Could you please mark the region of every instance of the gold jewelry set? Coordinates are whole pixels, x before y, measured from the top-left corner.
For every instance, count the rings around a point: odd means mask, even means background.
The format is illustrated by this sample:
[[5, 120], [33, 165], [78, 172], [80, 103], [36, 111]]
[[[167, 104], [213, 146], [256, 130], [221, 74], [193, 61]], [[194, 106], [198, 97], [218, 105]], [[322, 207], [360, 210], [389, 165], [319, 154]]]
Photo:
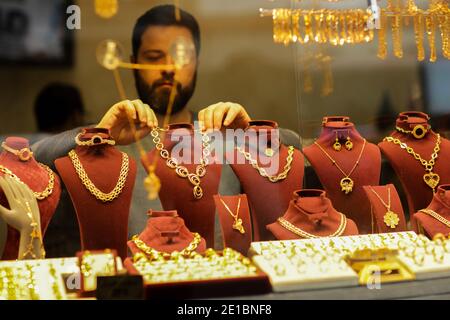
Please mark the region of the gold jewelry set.
[[[333, 149], [336, 151], [341, 151], [342, 149], [342, 145], [339, 140], [338, 136], [338, 132], [336, 130], [336, 136], [335, 141], [333, 145]], [[352, 150], [354, 145], [353, 144], [352, 140], [351, 140], [349, 132], [348, 133], [345, 144], [344, 145], [346, 150], [350, 151]]]
[[143, 276], [145, 284], [184, 281], [198, 281], [233, 278], [240, 277], [251, 277], [257, 275], [257, 270], [251, 261], [240, 253], [230, 248], [226, 248], [221, 252], [217, 252], [212, 249], [207, 249], [203, 255], [195, 253], [192, 257], [186, 258], [180, 255], [172, 259], [167, 260], [161, 259], [156, 260], [148, 259], [148, 256], [143, 254], [134, 257], [134, 268]]
[[260, 167], [257, 160], [253, 159], [251, 153], [246, 151], [241, 147], [236, 148], [244, 157], [251, 165], [255, 169], [256, 169], [261, 176], [268, 179], [270, 182], [275, 183], [282, 180], [286, 179], [288, 174], [291, 169], [291, 165], [293, 161], [294, 147], [289, 145], [288, 150], [288, 154], [286, 159], [286, 163], [284, 167], [282, 172], [276, 175], [269, 175], [265, 169], [265, 168]]
[[282, 217], [278, 218], [277, 221], [281, 226], [293, 233], [301, 237], [302, 238], [310, 239], [324, 237], [336, 237], [341, 236], [344, 232], [346, 228], [347, 224], [347, 219], [345, 215], [339, 212], [340, 218], [340, 222], [338, 227], [336, 231], [331, 234], [322, 236], [318, 236], [307, 232], [296, 226], [287, 220]]
[[84, 134], [85, 134], [85, 132], [81, 132], [75, 137], [75, 141], [78, 146], [94, 146], [98, 145], [107, 144], [113, 146], [116, 144], [114, 140], [105, 138], [98, 134], [94, 134], [90, 139], [86, 140], [80, 140], [80, 136]]
[[433, 172], [434, 165], [438, 157], [438, 154], [440, 150], [441, 138], [439, 134], [435, 134], [436, 136], [436, 143], [430, 160], [424, 160], [421, 155], [414, 151], [414, 149], [403, 142], [400, 139], [389, 136], [390, 137], [385, 137], [383, 141], [389, 142], [398, 145], [402, 149], [406, 150], [407, 153], [411, 155], [425, 167], [426, 172], [423, 176], [423, 180], [429, 188], [430, 187], [435, 193], [435, 188], [439, 185], [440, 177], [437, 173]]
[[407, 130], [402, 128], [398, 126], [396, 126], [396, 130], [402, 133], [407, 134], [411, 134], [414, 138], [419, 139], [421, 139], [425, 137], [426, 135], [431, 129], [428, 125], [422, 125], [418, 124], [420, 125], [415, 125], [413, 129], [411, 130]]
[[366, 139], [362, 140], [364, 141], [361, 150], [357, 159], [351, 170], [347, 173], [341, 168], [341, 167], [321, 145], [315, 141], [314, 144], [319, 147], [319, 148], [327, 157], [332, 163], [344, 176], [345, 177], [340, 180], [341, 191], [345, 193], [346, 194], [348, 194], [352, 192], [354, 187], [354, 180], [349, 177], [353, 174], [353, 173], [359, 164], [366, 145]]
[[189, 182], [193, 185], [193, 191], [194, 199], [201, 199], [203, 196], [203, 190], [201, 186], [201, 178], [206, 175], [206, 168], [209, 163], [208, 157], [210, 154], [210, 137], [206, 133], [202, 133], [202, 156], [200, 160], [200, 164], [196, 166], [195, 173], [190, 173], [186, 167], [179, 164], [177, 159], [170, 156], [170, 152], [164, 147], [158, 132], [162, 130], [155, 127], [151, 132], [151, 136], [153, 137], [153, 141], [158, 151], [160, 156], [166, 161], [166, 166], [174, 170], [177, 175], [182, 178], [187, 178]]
[[386, 211], [383, 217], [383, 222], [384, 220], [385, 225], [392, 229], [395, 229], [397, 225], [398, 225], [400, 220], [398, 215], [393, 211], [391, 209], [391, 190], [388, 186], [388, 202], [386, 203], [382, 198], [374, 189], [372, 186], [369, 186], [370, 189], [380, 201], [386, 209]]
[[236, 213], [233, 213], [232, 211], [222, 198], [219, 198], [225, 208], [231, 216], [233, 219], [232, 229], [236, 230], [242, 234], [245, 234], [245, 230], [243, 226], [243, 222], [241, 218], [239, 218], [239, 213], [241, 201], [241, 197], [239, 197], [237, 206]]
[[386, 9], [381, 9], [380, 17], [381, 25], [379, 32], [379, 38], [378, 57], [384, 60], [387, 56], [387, 44], [386, 35], [388, 27], [389, 18], [393, 19], [391, 24], [394, 55], [398, 58], [403, 58], [402, 39], [402, 24], [409, 25], [409, 19], [413, 19], [415, 40], [417, 49], [417, 60], [422, 62], [425, 58], [425, 53], [423, 35], [427, 35], [430, 51], [430, 56], [429, 61], [434, 63], [437, 59], [437, 55], [435, 43], [436, 39], [436, 30], [438, 27], [442, 41], [442, 54], [446, 59], [450, 59], [450, 50], [449, 46], [450, 30], [450, 9], [446, 0], [431, 0], [428, 9], [424, 10], [417, 7], [414, 0], [407, 0], [406, 5], [402, 5], [402, 1], [396, 0], [388, 0], [388, 4]]
[[313, 10], [279, 8], [272, 10], [273, 30], [273, 39], [275, 43], [280, 43], [286, 45], [297, 42], [301, 44], [314, 43], [324, 44], [329, 43], [334, 46], [348, 44], [366, 43], [372, 41], [374, 36], [374, 31], [367, 28], [367, 22], [371, 15], [369, 11], [360, 9], [336, 10], [323, 9]]

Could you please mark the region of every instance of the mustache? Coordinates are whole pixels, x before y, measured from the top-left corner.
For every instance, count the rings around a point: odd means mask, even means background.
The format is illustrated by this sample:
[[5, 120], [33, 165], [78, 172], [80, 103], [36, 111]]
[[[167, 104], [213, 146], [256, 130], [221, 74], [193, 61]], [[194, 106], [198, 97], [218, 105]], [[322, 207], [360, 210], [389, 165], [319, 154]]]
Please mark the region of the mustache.
[[154, 82], [152, 86], [154, 88], [156, 88], [168, 83], [172, 85], [172, 86], [176, 86], [177, 89], [180, 90], [182, 86], [181, 87], [181, 83], [173, 79], [173, 77], [164, 77], [154, 81]]

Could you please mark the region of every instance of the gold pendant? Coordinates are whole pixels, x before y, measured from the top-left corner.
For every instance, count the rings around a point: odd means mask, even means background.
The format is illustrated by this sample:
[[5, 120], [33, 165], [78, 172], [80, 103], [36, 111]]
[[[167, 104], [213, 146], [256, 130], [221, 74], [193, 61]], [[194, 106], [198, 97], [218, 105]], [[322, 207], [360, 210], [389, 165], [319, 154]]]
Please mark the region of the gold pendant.
[[233, 222], [232, 228], [238, 231], [242, 234], [246, 233], [245, 232], [245, 230], [242, 224], [242, 219], [238, 218], [239, 219], [235, 219], [234, 224]]
[[440, 176], [437, 174], [430, 171], [429, 173], [424, 174], [423, 179], [426, 184], [434, 191], [434, 190], [438, 185], [440, 181]]
[[145, 178], [144, 182], [144, 186], [148, 193], [148, 199], [150, 200], [154, 200], [158, 198], [158, 195], [161, 187], [161, 183], [160, 180], [156, 174], [155, 174], [153, 169], [152, 168], [149, 172], [148, 176]]
[[347, 177], [346, 177], [342, 179], [341, 178], [340, 184], [342, 193], [343, 192], [345, 192], [345, 194], [347, 194], [353, 191], [354, 183], [354, 182], [351, 178]]
[[271, 157], [274, 155], [274, 152], [272, 148], [266, 148], [264, 153], [265, 153], [266, 156]]
[[389, 210], [389, 211], [386, 212], [384, 216], [384, 222], [386, 225], [392, 229], [394, 229], [398, 224], [400, 219], [399, 219], [398, 215], [394, 212]]

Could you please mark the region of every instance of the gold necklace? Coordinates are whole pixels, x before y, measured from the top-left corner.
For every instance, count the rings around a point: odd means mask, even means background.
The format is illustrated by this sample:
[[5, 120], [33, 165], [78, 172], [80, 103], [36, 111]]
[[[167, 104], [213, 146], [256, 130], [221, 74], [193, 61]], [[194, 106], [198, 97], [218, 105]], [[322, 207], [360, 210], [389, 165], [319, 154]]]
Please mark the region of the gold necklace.
[[280, 174], [276, 175], [268, 175], [266, 170], [263, 168], [259, 167], [257, 160], [254, 160], [249, 152], [247, 152], [242, 148], [237, 146], [237, 150], [242, 154], [243, 154], [246, 160], [249, 161], [253, 168], [257, 170], [261, 176], [267, 178], [269, 181], [274, 183], [287, 178], [287, 174], [289, 173], [293, 159], [294, 147], [289, 145], [288, 150], [288, 154], [286, 159], [286, 163], [283, 170]]
[[222, 203], [231, 216], [233, 217], [234, 221], [232, 227], [233, 229], [239, 231], [241, 234], [245, 234], [245, 230], [242, 223], [243, 223], [241, 218], [239, 218], [239, 212], [240, 208], [241, 198], [239, 197], [236, 213], [237, 214], [233, 214], [233, 213], [226, 203], [224, 202], [222, 198], [219, 198]]
[[[32, 212], [31, 207], [28, 201], [25, 201], [25, 205], [19, 202], [21, 206], [22, 206], [31, 222], [30, 225], [32, 228], [30, 235], [30, 241], [25, 249], [27, 249], [22, 255], [22, 259], [26, 259], [30, 257], [33, 259], [41, 259], [45, 258], [46, 253], [45, 252], [42, 237], [41, 231], [38, 224], [34, 218]], [[40, 248], [41, 252], [41, 256], [38, 257], [34, 252], [34, 242], [36, 239], [39, 240]]]
[[[33, 191], [34, 197], [38, 200], [43, 200], [52, 194], [54, 186], [55, 175], [54, 174], [52, 170], [47, 166], [41, 163], [38, 163], [42, 168], [46, 170], [49, 178], [48, 184], [44, 190], [40, 192], [37, 192]], [[0, 171], [8, 175], [17, 181], [21, 183], [25, 184], [22, 180], [9, 169], [1, 165], [0, 166]]]
[[183, 257], [187, 258], [195, 255], [195, 251], [200, 243], [201, 241], [201, 237], [199, 233], [193, 233], [194, 237], [187, 247], [178, 252], [179, 251], [174, 251], [171, 253], [161, 252], [147, 245], [144, 241], [140, 239], [138, 235], [134, 235], [132, 238], [133, 243], [135, 244], [137, 248], [147, 255], [151, 260], [155, 260], [174, 259], [179, 257]]
[[22, 161], [27, 161], [32, 158], [33, 154], [33, 153], [30, 149], [26, 147], [19, 150], [13, 148], [8, 146], [6, 143], [7, 142], [2, 142], [1, 147], [5, 150], [15, 155]]
[[435, 193], [435, 189], [438, 185], [440, 180], [440, 176], [436, 173], [433, 172], [434, 165], [439, 153], [441, 140], [440, 134], [436, 134], [437, 138], [435, 148], [434, 146], [433, 152], [429, 161], [424, 160], [421, 156], [405, 143], [396, 138], [390, 136], [383, 139], [385, 141], [393, 143], [400, 146], [400, 148], [405, 149], [409, 155], [410, 154], [424, 166], [427, 173], [423, 175], [423, 180]]
[[286, 229], [299, 236], [303, 238], [311, 238], [332, 237], [341, 236], [345, 230], [347, 224], [347, 220], [345, 215], [339, 212], [338, 212], [340, 216], [340, 224], [335, 232], [329, 235], [323, 236], [318, 236], [307, 232], [297, 227], [282, 217], [278, 218], [277, 220], [280, 225]]
[[354, 182], [350, 177], [358, 165], [361, 159], [364, 150], [366, 145], [366, 139], [364, 139], [364, 142], [357, 160], [352, 168], [348, 174], [344, 172], [342, 168], [339, 165], [328, 153], [320, 144], [315, 141], [314, 144], [318, 146], [319, 148], [330, 160], [338, 169], [344, 176], [345, 177], [340, 180], [341, 191], [347, 194], [353, 191], [354, 183]]
[[422, 139], [427, 133], [431, 128], [429, 126], [428, 128], [422, 125], [417, 125], [415, 126], [414, 126], [413, 130], [406, 130], [398, 126], [396, 126], [396, 130], [402, 133], [408, 134], [412, 134], [416, 139]]
[[201, 178], [205, 176], [206, 172], [206, 167], [209, 163], [208, 157], [210, 154], [209, 144], [210, 140], [209, 136], [206, 134], [202, 134], [202, 144], [203, 148], [202, 152], [202, 156], [200, 160], [200, 164], [196, 168], [195, 173], [190, 173], [186, 167], [179, 164], [176, 158], [170, 157], [170, 153], [164, 146], [159, 135], [158, 128], [155, 127], [151, 132], [156, 149], [158, 150], [161, 157], [166, 160], [166, 166], [172, 169], [174, 169], [177, 175], [182, 178], [187, 178], [193, 186], [193, 194], [195, 199], [201, 199], [203, 196], [203, 190], [200, 185], [201, 181]]
[[112, 201], [118, 197], [122, 191], [125, 185], [129, 170], [129, 159], [127, 154], [122, 152], [122, 162], [119, 177], [116, 185], [112, 191], [108, 193], [105, 193], [99, 190], [89, 178], [75, 151], [76, 150], [71, 150], [68, 155], [74, 167], [77, 174], [81, 181], [88, 191], [98, 199], [104, 202], [108, 202]]
[[395, 228], [398, 224], [400, 219], [399, 218], [397, 214], [391, 210], [391, 194], [389, 186], [388, 189], [388, 203], [386, 204], [379, 194], [370, 186], [370, 190], [374, 193], [386, 209], [387, 210], [384, 216], [383, 220], [386, 225], [392, 229], [396, 229]]
[[422, 209], [418, 211], [421, 212], [422, 212], [428, 215], [429, 215], [437, 220], [448, 227], [449, 229], [450, 227], [450, 221], [446, 219], [440, 215], [436, 212], [430, 209]]

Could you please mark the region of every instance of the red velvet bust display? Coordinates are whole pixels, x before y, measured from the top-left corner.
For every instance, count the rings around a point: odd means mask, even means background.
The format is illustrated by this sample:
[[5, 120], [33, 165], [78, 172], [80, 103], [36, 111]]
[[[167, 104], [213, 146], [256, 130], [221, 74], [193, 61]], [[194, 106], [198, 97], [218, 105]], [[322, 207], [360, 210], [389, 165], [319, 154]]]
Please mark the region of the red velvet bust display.
[[[308, 233], [318, 237], [325, 237], [331, 235], [337, 231], [341, 223], [341, 216], [333, 206], [331, 202], [326, 196], [325, 191], [312, 189], [305, 189], [294, 192], [293, 197], [286, 212], [282, 217], [296, 227]], [[289, 240], [303, 238], [282, 226], [278, 221], [267, 226], [267, 229], [279, 240]], [[340, 236], [358, 235], [358, 229], [355, 223], [351, 219], [347, 219], [346, 226], [344, 230]]]
[[[147, 171], [146, 163], [156, 164], [156, 174], [159, 178], [161, 182], [161, 188], [159, 192], [159, 198], [164, 210], [177, 210], [179, 214], [184, 220], [188, 228], [193, 232], [197, 232], [206, 239], [207, 244], [210, 248], [214, 246], [215, 207], [213, 197], [218, 191], [221, 173], [221, 165], [213, 163], [212, 156], [209, 157], [210, 164], [206, 166], [206, 174], [202, 177], [200, 185], [203, 191], [203, 196], [199, 199], [195, 199], [193, 193], [193, 186], [187, 178], [182, 178], [178, 176], [174, 169], [169, 168], [157, 149], [154, 149], [146, 154], [147, 160], [141, 159]], [[194, 173], [199, 163], [201, 152], [199, 146], [202, 145], [200, 133], [194, 134], [193, 124], [183, 123], [171, 124], [165, 133], [163, 143], [165, 149], [172, 153], [172, 149], [176, 146], [177, 150], [190, 151], [191, 158], [183, 154], [169, 154], [177, 160], [179, 164], [184, 166], [188, 169], [189, 173]], [[184, 157], [188, 163], [182, 163]], [[157, 158], [155, 162], [155, 155]]]
[[[437, 233], [441, 233], [445, 235], [450, 235], [450, 228], [445, 225], [437, 220], [433, 217], [425, 213], [419, 211], [414, 214], [411, 224], [413, 227], [415, 232], [426, 234], [429, 238], [433, 238]], [[431, 203], [425, 208], [432, 210], [444, 218], [450, 221], [450, 184], [446, 184], [438, 187], [436, 192], [431, 201]]]
[[[273, 238], [270, 232], [266, 229], [266, 225], [275, 221], [288, 207], [291, 195], [294, 191], [302, 188], [304, 171], [304, 159], [302, 153], [298, 150], [294, 149], [291, 168], [285, 179], [275, 182], [271, 182], [265, 177], [261, 176], [259, 172], [247, 161], [242, 161], [243, 156], [237, 151], [227, 154], [227, 158], [234, 172], [240, 181], [243, 191], [247, 196], [249, 202], [252, 219], [253, 231], [253, 241], [258, 241], [267, 240]], [[288, 147], [280, 143], [279, 138], [278, 125], [275, 121], [261, 120], [250, 121], [247, 131], [254, 130], [258, 140], [257, 145], [247, 144], [241, 147], [251, 155], [252, 159], [257, 160], [259, 166], [266, 169], [267, 174], [275, 176], [282, 172], [287, 161], [288, 151]], [[274, 152], [271, 157], [267, 156], [261, 148], [261, 141], [267, 141], [267, 146], [271, 148]], [[279, 162], [277, 166], [271, 165], [271, 158]]]
[[[127, 256], [128, 220], [132, 195], [136, 174], [136, 162], [129, 156], [129, 171], [122, 191], [118, 197], [108, 203], [98, 200], [82, 183], [69, 157], [64, 157], [56, 160], [55, 165], [68, 191], [74, 206], [79, 224], [82, 250], [92, 250], [115, 249], [123, 259]], [[75, 151], [89, 178], [97, 188], [103, 192], [107, 193], [113, 190], [117, 183], [122, 163], [122, 153], [112, 146], [105, 144], [90, 146], [76, 146]], [[80, 137], [80, 141], [86, 141], [97, 135], [107, 139], [111, 139], [106, 129], [96, 128], [87, 128]]]
[[[214, 195], [214, 199], [220, 222], [223, 241], [223, 247], [230, 247], [242, 253], [242, 254], [247, 255], [252, 239], [252, 228], [251, 217], [247, 198], [245, 194], [241, 194], [243, 195], [229, 196]], [[238, 229], [234, 229], [233, 226], [235, 219], [231, 215], [225, 206], [222, 202], [223, 201], [235, 216], [237, 213], [237, 219], [241, 219], [244, 233], [241, 233]], [[237, 209], [239, 204], [239, 212]]]
[[[177, 250], [179, 252], [188, 247], [195, 237], [186, 226], [184, 220], [178, 216], [177, 210], [171, 211], [155, 211], [149, 210], [148, 214], [149, 216], [146, 227], [139, 235], [139, 239], [143, 241], [148, 246], [158, 251], [170, 253]], [[128, 246], [133, 255], [141, 251], [132, 240], [128, 241]], [[202, 254], [206, 249], [206, 242], [203, 238], [195, 251]], [[167, 236], [166, 233], [171, 233], [171, 236]]]
[[[20, 160], [18, 156], [7, 151], [4, 149], [0, 155], [0, 164], [10, 170], [16, 175], [34, 191], [39, 192], [45, 190], [48, 185], [49, 180], [49, 176], [46, 170], [32, 157], [25, 161]], [[59, 202], [61, 191], [60, 179], [55, 173], [53, 192], [43, 200], [38, 200], [38, 204], [40, 213], [41, 229], [43, 237], [47, 228]], [[8, 233], [7, 240], [3, 254], [2, 259], [7, 260], [17, 259], [18, 255], [20, 233], [8, 225]], [[13, 149], [20, 150], [24, 148], [29, 148], [29, 143], [27, 139], [16, 137], [10, 137], [5, 140], [6, 145]], [[4, 206], [8, 207], [4, 193], [0, 190], [0, 203]]]
[[[401, 201], [394, 185], [392, 183], [385, 186], [365, 186], [363, 187], [371, 206], [372, 224], [373, 226], [372, 233], [377, 233], [400, 232], [407, 231], [406, 221]], [[389, 205], [389, 192], [390, 194], [390, 211], [394, 212], [399, 219], [396, 226], [392, 223], [393, 229], [384, 222], [385, 216], [388, 211], [387, 207], [383, 204]], [[381, 198], [384, 203], [377, 197], [377, 195]], [[389, 219], [387, 223], [390, 223]]]
[[[404, 149], [397, 145], [391, 142], [384, 141], [379, 143], [379, 146], [397, 174], [406, 194], [408, 202], [409, 210], [411, 214], [427, 206], [433, 197], [433, 190], [423, 181], [423, 176], [427, 173], [424, 166]], [[429, 161], [437, 140], [436, 135], [430, 131], [421, 139], [417, 139], [411, 134], [394, 131], [389, 135], [405, 143], [421, 156], [424, 160]], [[446, 184], [450, 183], [450, 171], [449, 167], [450, 159], [450, 141], [441, 137], [440, 151], [434, 165], [433, 172], [438, 174], [440, 178], [439, 184]], [[428, 121], [429, 118], [427, 114], [420, 112], [405, 112], [400, 113], [396, 121], [396, 126], [409, 131], [418, 125], [429, 126]]]
[[[339, 211], [343, 212], [357, 224], [360, 234], [366, 234], [371, 232], [371, 224], [370, 205], [365, 195], [363, 188], [364, 185], [379, 185], [381, 170], [381, 156], [380, 151], [376, 145], [366, 142], [366, 144], [359, 163], [350, 177], [354, 182], [353, 191], [347, 194], [341, 190], [340, 181], [345, 177], [341, 172], [318, 146], [313, 144], [303, 149], [305, 156], [311, 164], [319, 178], [322, 185], [335, 208]], [[356, 129], [353, 123], [347, 121], [349, 117], [324, 117], [322, 131], [316, 142], [332, 157], [345, 173], [349, 173], [357, 161], [362, 149], [364, 143], [364, 139]], [[336, 135], [342, 144], [349, 136], [353, 144], [353, 149], [349, 151], [342, 145], [341, 151], [337, 151], [333, 149], [333, 145], [336, 139]]]

